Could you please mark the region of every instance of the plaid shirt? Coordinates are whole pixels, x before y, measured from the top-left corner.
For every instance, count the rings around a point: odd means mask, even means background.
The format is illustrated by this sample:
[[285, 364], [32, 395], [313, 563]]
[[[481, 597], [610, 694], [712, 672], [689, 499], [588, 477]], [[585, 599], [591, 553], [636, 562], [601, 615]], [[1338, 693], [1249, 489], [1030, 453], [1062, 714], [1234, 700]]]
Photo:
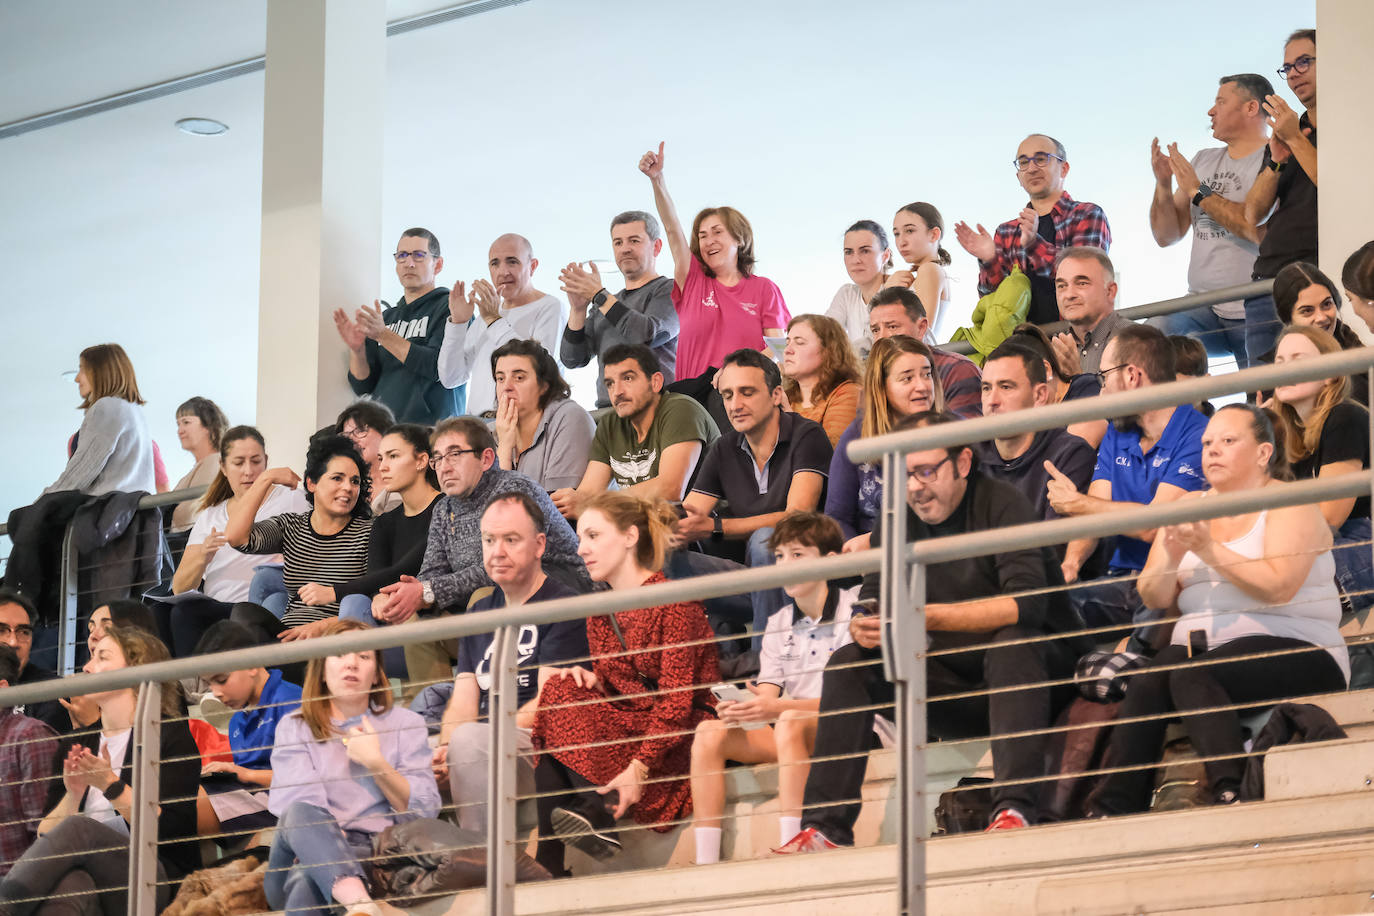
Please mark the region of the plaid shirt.
[[1077, 202], [1065, 191], [1050, 212], [1055, 226], [1055, 242], [1051, 243], [1036, 235], [1030, 246], [1022, 248], [1020, 222], [1014, 219], [999, 225], [994, 236], [996, 255], [990, 262], [980, 262], [978, 289], [980, 296], [989, 294], [1009, 275], [1013, 266], [1018, 266], [1028, 275], [1051, 277], [1057, 251], [1064, 247], [1089, 246], [1109, 250], [1111, 235], [1106, 215], [1099, 206], [1086, 202]]
[[50, 727], [38, 720], [15, 713], [10, 709], [0, 709], [0, 875], [7, 874], [13, 864], [35, 842], [37, 825], [44, 815], [51, 779], [56, 770], [57, 737]]

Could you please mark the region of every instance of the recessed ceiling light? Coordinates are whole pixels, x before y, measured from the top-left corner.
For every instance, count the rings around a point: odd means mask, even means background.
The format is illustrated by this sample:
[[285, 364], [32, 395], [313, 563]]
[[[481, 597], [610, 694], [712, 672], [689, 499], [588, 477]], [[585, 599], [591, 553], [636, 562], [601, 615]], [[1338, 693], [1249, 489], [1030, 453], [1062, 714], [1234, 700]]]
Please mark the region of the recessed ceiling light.
[[177, 127], [183, 132], [198, 136], [213, 136], [222, 134], [228, 131], [228, 126], [218, 121], [212, 119], [192, 117], [181, 119], [175, 122]]

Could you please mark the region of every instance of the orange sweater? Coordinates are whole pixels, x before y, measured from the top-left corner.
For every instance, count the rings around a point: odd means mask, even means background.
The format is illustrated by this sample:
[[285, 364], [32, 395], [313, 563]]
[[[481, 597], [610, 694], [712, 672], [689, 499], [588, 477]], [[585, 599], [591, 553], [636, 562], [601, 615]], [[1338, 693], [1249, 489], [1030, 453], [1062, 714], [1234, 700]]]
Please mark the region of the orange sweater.
[[809, 408], [793, 405], [794, 411], [804, 417], [820, 424], [825, 431], [833, 447], [837, 444], [843, 432], [853, 421], [857, 414], [861, 389], [857, 383], [847, 381], [842, 383], [826, 397], [817, 401]]

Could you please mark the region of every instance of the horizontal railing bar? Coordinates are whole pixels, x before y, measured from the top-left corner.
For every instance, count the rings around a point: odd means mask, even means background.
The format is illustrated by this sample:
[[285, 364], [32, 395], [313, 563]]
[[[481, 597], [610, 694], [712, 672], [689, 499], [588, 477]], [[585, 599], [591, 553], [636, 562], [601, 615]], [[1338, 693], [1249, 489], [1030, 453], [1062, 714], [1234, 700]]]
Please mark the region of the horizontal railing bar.
[[[1225, 302], [1269, 294], [1272, 290], [1273, 280], [1255, 281], [1214, 290], [1190, 294], [1172, 299], [1160, 300], [1115, 310], [1120, 316], [1129, 320], [1138, 321], [1200, 307], [1210, 306]], [[970, 342], [962, 340], [940, 344], [942, 350], [968, 355], [974, 352], [974, 348]], [[1053, 334], [1068, 329], [1068, 323], [1061, 320], [1039, 325], [1045, 332]]]
[[173, 660], [94, 674], [85, 674], [0, 689], [0, 708], [69, 696], [133, 687], [148, 680], [169, 681], [221, 671], [276, 666], [322, 656], [447, 640], [509, 626], [538, 625], [591, 617], [621, 611], [744, 593], [805, 581], [840, 578], [878, 571], [881, 562], [878, 551], [871, 550], [826, 557], [803, 564], [787, 564], [697, 576], [634, 589], [603, 591], [495, 611], [452, 615], [394, 626], [373, 628], [278, 644]]
[[[201, 497], [207, 492], [208, 486], [201, 485], [158, 494], [150, 494], [141, 499], [138, 505], [138, 509], [161, 508]], [[6, 523], [0, 521], [0, 536], [7, 536], [8, 532]]]
[[902, 431], [852, 441], [848, 446], [847, 456], [856, 463], [876, 462], [883, 455], [893, 451], [905, 453], [936, 448], [947, 448], [1117, 416], [1129, 416], [1160, 408], [1196, 403], [1212, 397], [1272, 389], [1276, 386], [1366, 372], [1374, 363], [1374, 348], [1363, 347], [1287, 363], [1250, 368], [1222, 375], [1187, 379], [1128, 391], [1060, 402], [1054, 405]]
[[1022, 549], [1056, 545], [1083, 538], [1095, 538], [1183, 523], [1238, 515], [1259, 510], [1369, 495], [1374, 477], [1369, 470], [1344, 475], [1283, 483], [1232, 493], [1209, 492], [1206, 498], [1182, 498], [1157, 505], [1148, 505], [1133, 509], [1029, 523], [920, 541], [912, 545], [911, 559], [922, 564], [931, 564]]

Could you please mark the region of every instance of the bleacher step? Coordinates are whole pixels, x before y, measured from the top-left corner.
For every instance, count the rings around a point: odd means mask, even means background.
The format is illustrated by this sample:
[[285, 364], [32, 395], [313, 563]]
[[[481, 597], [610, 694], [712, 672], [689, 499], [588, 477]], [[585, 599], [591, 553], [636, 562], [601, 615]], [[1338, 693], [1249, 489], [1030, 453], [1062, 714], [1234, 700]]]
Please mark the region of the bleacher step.
[[1361, 734], [1342, 740], [1286, 745], [1272, 748], [1264, 755], [1265, 799], [1272, 801], [1361, 792], [1374, 793], [1374, 735], [1363, 729]]

